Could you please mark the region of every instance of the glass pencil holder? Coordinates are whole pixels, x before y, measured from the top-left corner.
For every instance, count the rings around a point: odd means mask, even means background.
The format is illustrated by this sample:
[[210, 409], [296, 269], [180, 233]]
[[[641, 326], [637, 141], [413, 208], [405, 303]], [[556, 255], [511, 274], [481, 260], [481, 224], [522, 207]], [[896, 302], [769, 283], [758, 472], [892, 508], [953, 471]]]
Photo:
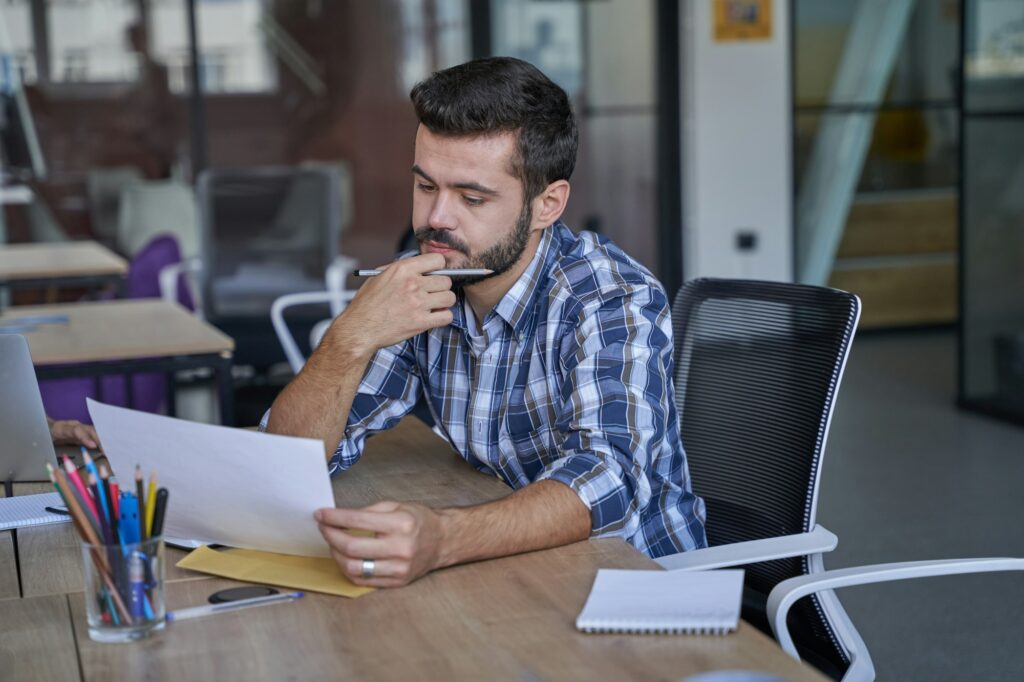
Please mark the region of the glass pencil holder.
[[90, 639], [95, 641], [111, 643], [137, 641], [165, 627], [164, 575], [164, 545], [162, 536], [136, 543], [102, 545], [82, 544], [84, 568], [86, 612]]

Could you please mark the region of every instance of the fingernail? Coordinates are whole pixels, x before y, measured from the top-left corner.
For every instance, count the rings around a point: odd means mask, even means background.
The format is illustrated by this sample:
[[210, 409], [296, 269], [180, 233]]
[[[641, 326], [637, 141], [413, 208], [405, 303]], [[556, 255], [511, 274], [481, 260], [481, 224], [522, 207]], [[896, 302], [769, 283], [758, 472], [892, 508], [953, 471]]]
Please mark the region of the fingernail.
[[314, 513], [314, 517], [316, 521], [321, 522], [323, 519], [323, 511], [318, 509]]

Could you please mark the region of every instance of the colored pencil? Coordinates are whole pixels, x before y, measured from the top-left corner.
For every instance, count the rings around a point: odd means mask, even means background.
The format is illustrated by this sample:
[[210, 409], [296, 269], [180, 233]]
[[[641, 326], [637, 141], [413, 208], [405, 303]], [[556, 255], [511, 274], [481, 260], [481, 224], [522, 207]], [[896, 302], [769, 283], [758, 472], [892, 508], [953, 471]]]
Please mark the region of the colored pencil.
[[131, 617], [111, 577], [109, 561], [107, 557], [99, 551], [100, 542], [93, 528], [86, 520], [85, 511], [71, 492], [71, 486], [64, 472], [47, 464], [51, 479], [67, 506], [77, 530], [84, 540], [90, 547], [90, 553], [101, 578], [111, 595], [119, 613], [126, 622], [131, 623]]
[[157, 487], [156, 482], [156, 475], [152, 471], [150, 474], [145, 507], [145, 515], [144, 517], [147, 537], [151, 537], [154, 512], [155, 511]]

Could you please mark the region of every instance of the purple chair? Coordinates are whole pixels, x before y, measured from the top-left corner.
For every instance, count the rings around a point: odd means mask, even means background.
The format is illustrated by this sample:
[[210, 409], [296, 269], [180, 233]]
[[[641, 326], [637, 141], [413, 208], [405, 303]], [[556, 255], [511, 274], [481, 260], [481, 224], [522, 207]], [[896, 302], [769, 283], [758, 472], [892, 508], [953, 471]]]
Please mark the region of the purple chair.
[[[120, 374], [98, 377], [47, 380], [39, 382], [46, 414], [55, 419], [74, 419], [91, 424], [85, 398], [93, 398], [106, 403], [154, 413], [162, 412], [167, 394], [167, 375], [160, 373], [141, 373], [132, 375], [132, 404], [128, 405], [127, 377]], [[131, 261], [123, 290], [123, 299], [160, 298], [159, 273], [164, 267], [181, 261], [180, 250], [175, 236], [167, 234], [155, 237], [142, 248]], [[183, 277], [179, 277], [177, 297], [180, 304], [190, 310], [194, 310], [194, 303]]]

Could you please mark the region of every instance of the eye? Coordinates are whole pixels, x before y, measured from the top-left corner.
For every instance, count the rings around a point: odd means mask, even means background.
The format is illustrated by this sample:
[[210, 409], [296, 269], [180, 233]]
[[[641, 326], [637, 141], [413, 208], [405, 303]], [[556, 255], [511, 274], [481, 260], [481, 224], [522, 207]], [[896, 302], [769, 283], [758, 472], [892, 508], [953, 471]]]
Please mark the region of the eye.
[[417, 188], [421, 191], [429, 193], [430, 192], [434, 192], [435, 188], [432, 184], [421, 182], [417, 183]]
[[466, 204], [473, 207], [482, 205], [484, 203], [484, 199], [478, 197], [463, 195], [463, 198]]

